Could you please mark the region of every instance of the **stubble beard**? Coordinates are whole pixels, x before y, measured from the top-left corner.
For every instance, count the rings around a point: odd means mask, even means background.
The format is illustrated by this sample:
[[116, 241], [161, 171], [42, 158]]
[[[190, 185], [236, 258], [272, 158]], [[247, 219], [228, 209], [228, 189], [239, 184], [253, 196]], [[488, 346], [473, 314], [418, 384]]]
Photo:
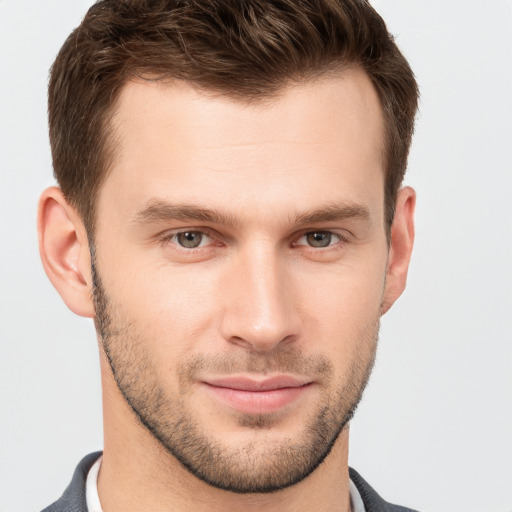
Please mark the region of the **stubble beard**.
[[[311, 474], [328, 456], [337, 438], [350, 421], [360, 401], [374, 365], [379, 326], [378, 316], [364, 329], [358, 344], [360, 350], [340, 383], [333, 385], [333, 364], [323, 356], [304, 356], [295, 348], [279, 348], [266, 354], [245, 352], [239, 357], [234, 358], [230, 356], [209, 357], [198, 355], [182, 363], [177, 373], [180, 392], [179, 396], [170, 396], [164, 383], [159, 381], [155, 364], [146, 348], [150, 344], [128, 319], [122, 319], [103, 288], [93, 257], [92, 271], [96, 329], [117, 386], [139, 422], [146, 428], [165, 450], [180, 462], [193, 475], [213, 487], [238, 493], [270, 493], [296, 484]], [[266, 430], [270, 431], [279, 418], [272, 414], [240, 414], [237, 418], [238, 428], [253, 431], [252, 440], [236, 448], [231, 448], [214, 439], [206, 429], [206, 425], [199, 424], [187, 410], [186, 399], [193, 377], [201, 370], [214, 370], [219, 374], [233, 372], [267, 373], [271, 371], [317, 376], [322, 382], [331, 383], [323, 388], [322, 395], [304, 428], [301, 438], [281, 437], [279, 444], [259, 442], [258, 431]]]

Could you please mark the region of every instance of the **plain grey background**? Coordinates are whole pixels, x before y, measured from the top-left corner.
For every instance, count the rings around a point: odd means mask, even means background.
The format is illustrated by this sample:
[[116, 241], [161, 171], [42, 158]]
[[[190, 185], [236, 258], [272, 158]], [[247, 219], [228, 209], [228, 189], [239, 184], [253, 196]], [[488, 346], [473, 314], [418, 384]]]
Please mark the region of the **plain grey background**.
[[[418, 189], [417, 238], [407, 291], [383, 321], [377, 365], [365, 398], [352, 424], [350, 463], [387, 499], [428, 512], [511, 512], [512, 508], [512, 154], [512, 2], [508, 0], [380, 0], [374, 2], [415, 71], [421, 87], [422, 100], [406, 183]], [[40, 190], [53, 183], [46, 122], [46, 90], [48, 69], [61, 45], [92, 2], [88, 0], [0, 0], [0, 190], [1, 301], [0, 306], [0, 512], [38, 511], [62, 494], [80, 457], [102, 447], [100, 383], [93, 323], [69, 313], [48, 281], [39, 262], [35, 224], [36, 204]]]

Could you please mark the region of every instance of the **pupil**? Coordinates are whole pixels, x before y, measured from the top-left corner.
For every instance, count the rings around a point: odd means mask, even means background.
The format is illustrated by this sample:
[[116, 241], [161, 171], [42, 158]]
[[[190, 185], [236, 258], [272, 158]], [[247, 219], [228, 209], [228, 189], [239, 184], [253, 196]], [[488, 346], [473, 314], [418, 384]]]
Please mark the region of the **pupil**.
[[331, 233], [325, 232], [314, 232], [307, 235], [307, 240], [309, 245], [315, 247], [326, 247], [330, 245], [331, 241]]
[[177, 238], [179, 244], [186, 248], [195, 248], [199, 246], [202, 240], [202, 234], [199, 232], [185, 232], [181, 233], [178, 233]]

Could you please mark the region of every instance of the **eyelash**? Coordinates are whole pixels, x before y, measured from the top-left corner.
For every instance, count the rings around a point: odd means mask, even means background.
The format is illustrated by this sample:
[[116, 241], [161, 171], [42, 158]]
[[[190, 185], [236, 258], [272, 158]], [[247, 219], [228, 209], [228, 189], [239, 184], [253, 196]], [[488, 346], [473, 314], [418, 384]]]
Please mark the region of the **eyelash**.
[[[296, 242], [292, 244], [292, 247], [302, 246], [314, 250], [324, 250], [333, 249], [337, 248], [338, 244], [348, 242], [348, 238], [340, 233], [328, 230], [310, 230], [302, 233], [298, 240], [306, 238], [310, 235], [329, 235], [329, 245], [322, 247], [316, 247], [309, 244], [299, 244]], [[332, 236], [338, 239], [336, 243], [330, 244]]]
[[[191, 229], [176, 231], [166, 234], [160, 238], [159, 242], [163, 245], [167, 245], [171, 243], [179, 250], [188, 253], [193, 253], [203, 249], [206, 247], [211, 247], [211, 244], [201, 245], [197, 247], [186, 248], [177, 241], [177, 237], [181, 234], [190, 233], [196, 233], [208, 237], [213, 241], [214, 241], [216, 237], [211, 231], [204, 229]], [[319, 229], [317, 230], [312, 230], [304, 231], [294, 240], [299, 240], [313, 234], [327, 234], [336, 237], [338, 240], [334, 243], [324, 247], [316, 247], [306, 244], [298, 244], [296, 241], [290, 244], [292, 248], [295, 247], [304, 247], [315, 252], [339, 249], [339, 244], [343, 245], [349, 242], [348, 236], [339, 232], [323, 229]], [[223, 243], [217, 241], [213, 247], [219, 247], [223, 245]]]
[[[174, 241], [174, 244], [179, 250], [190, 253], [195, 252], [204, 248], [206, 246], [202, 245], [194, 248], [187, 248], [181, 245], [177, 242], [177, 238], [180, 234], [191, 233], [197, 233], [208, 237], [213, 240], [215, 239], [213, 234], [207, 230], [203, 229], [187, 229], [165, 234], [161, 239], [160, 237], [160, 243], [163, 245], [168, 245]], [[219, 247], [223, 244], [219, 242], [214, 245]]]

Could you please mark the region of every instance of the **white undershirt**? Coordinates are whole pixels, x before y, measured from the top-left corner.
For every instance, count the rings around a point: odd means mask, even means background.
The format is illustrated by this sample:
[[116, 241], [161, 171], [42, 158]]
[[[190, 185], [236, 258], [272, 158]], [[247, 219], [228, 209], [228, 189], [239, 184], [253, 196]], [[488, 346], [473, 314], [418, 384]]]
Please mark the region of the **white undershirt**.
[[[102, 456], [100, 456], [91, 467], [88, 473], [86, 483], [86, 498], [87, 508], [89, 512], [102, 512], [101, 505], [97, 488], [97, 483], [98, 475], [102, 460]], [[357, 488], [353, 482], [349, 479], [349, 488], [352, 512], [366, 512], [363, 501]]]
[[86, 500], [87, 508], [88, 512], [102, 512], [102, 509], [100, 501], [97, 487], [97, 483], [98, 475], [102, 459], [101, 454], [91, 467], [88, 473], [86, 483]]

